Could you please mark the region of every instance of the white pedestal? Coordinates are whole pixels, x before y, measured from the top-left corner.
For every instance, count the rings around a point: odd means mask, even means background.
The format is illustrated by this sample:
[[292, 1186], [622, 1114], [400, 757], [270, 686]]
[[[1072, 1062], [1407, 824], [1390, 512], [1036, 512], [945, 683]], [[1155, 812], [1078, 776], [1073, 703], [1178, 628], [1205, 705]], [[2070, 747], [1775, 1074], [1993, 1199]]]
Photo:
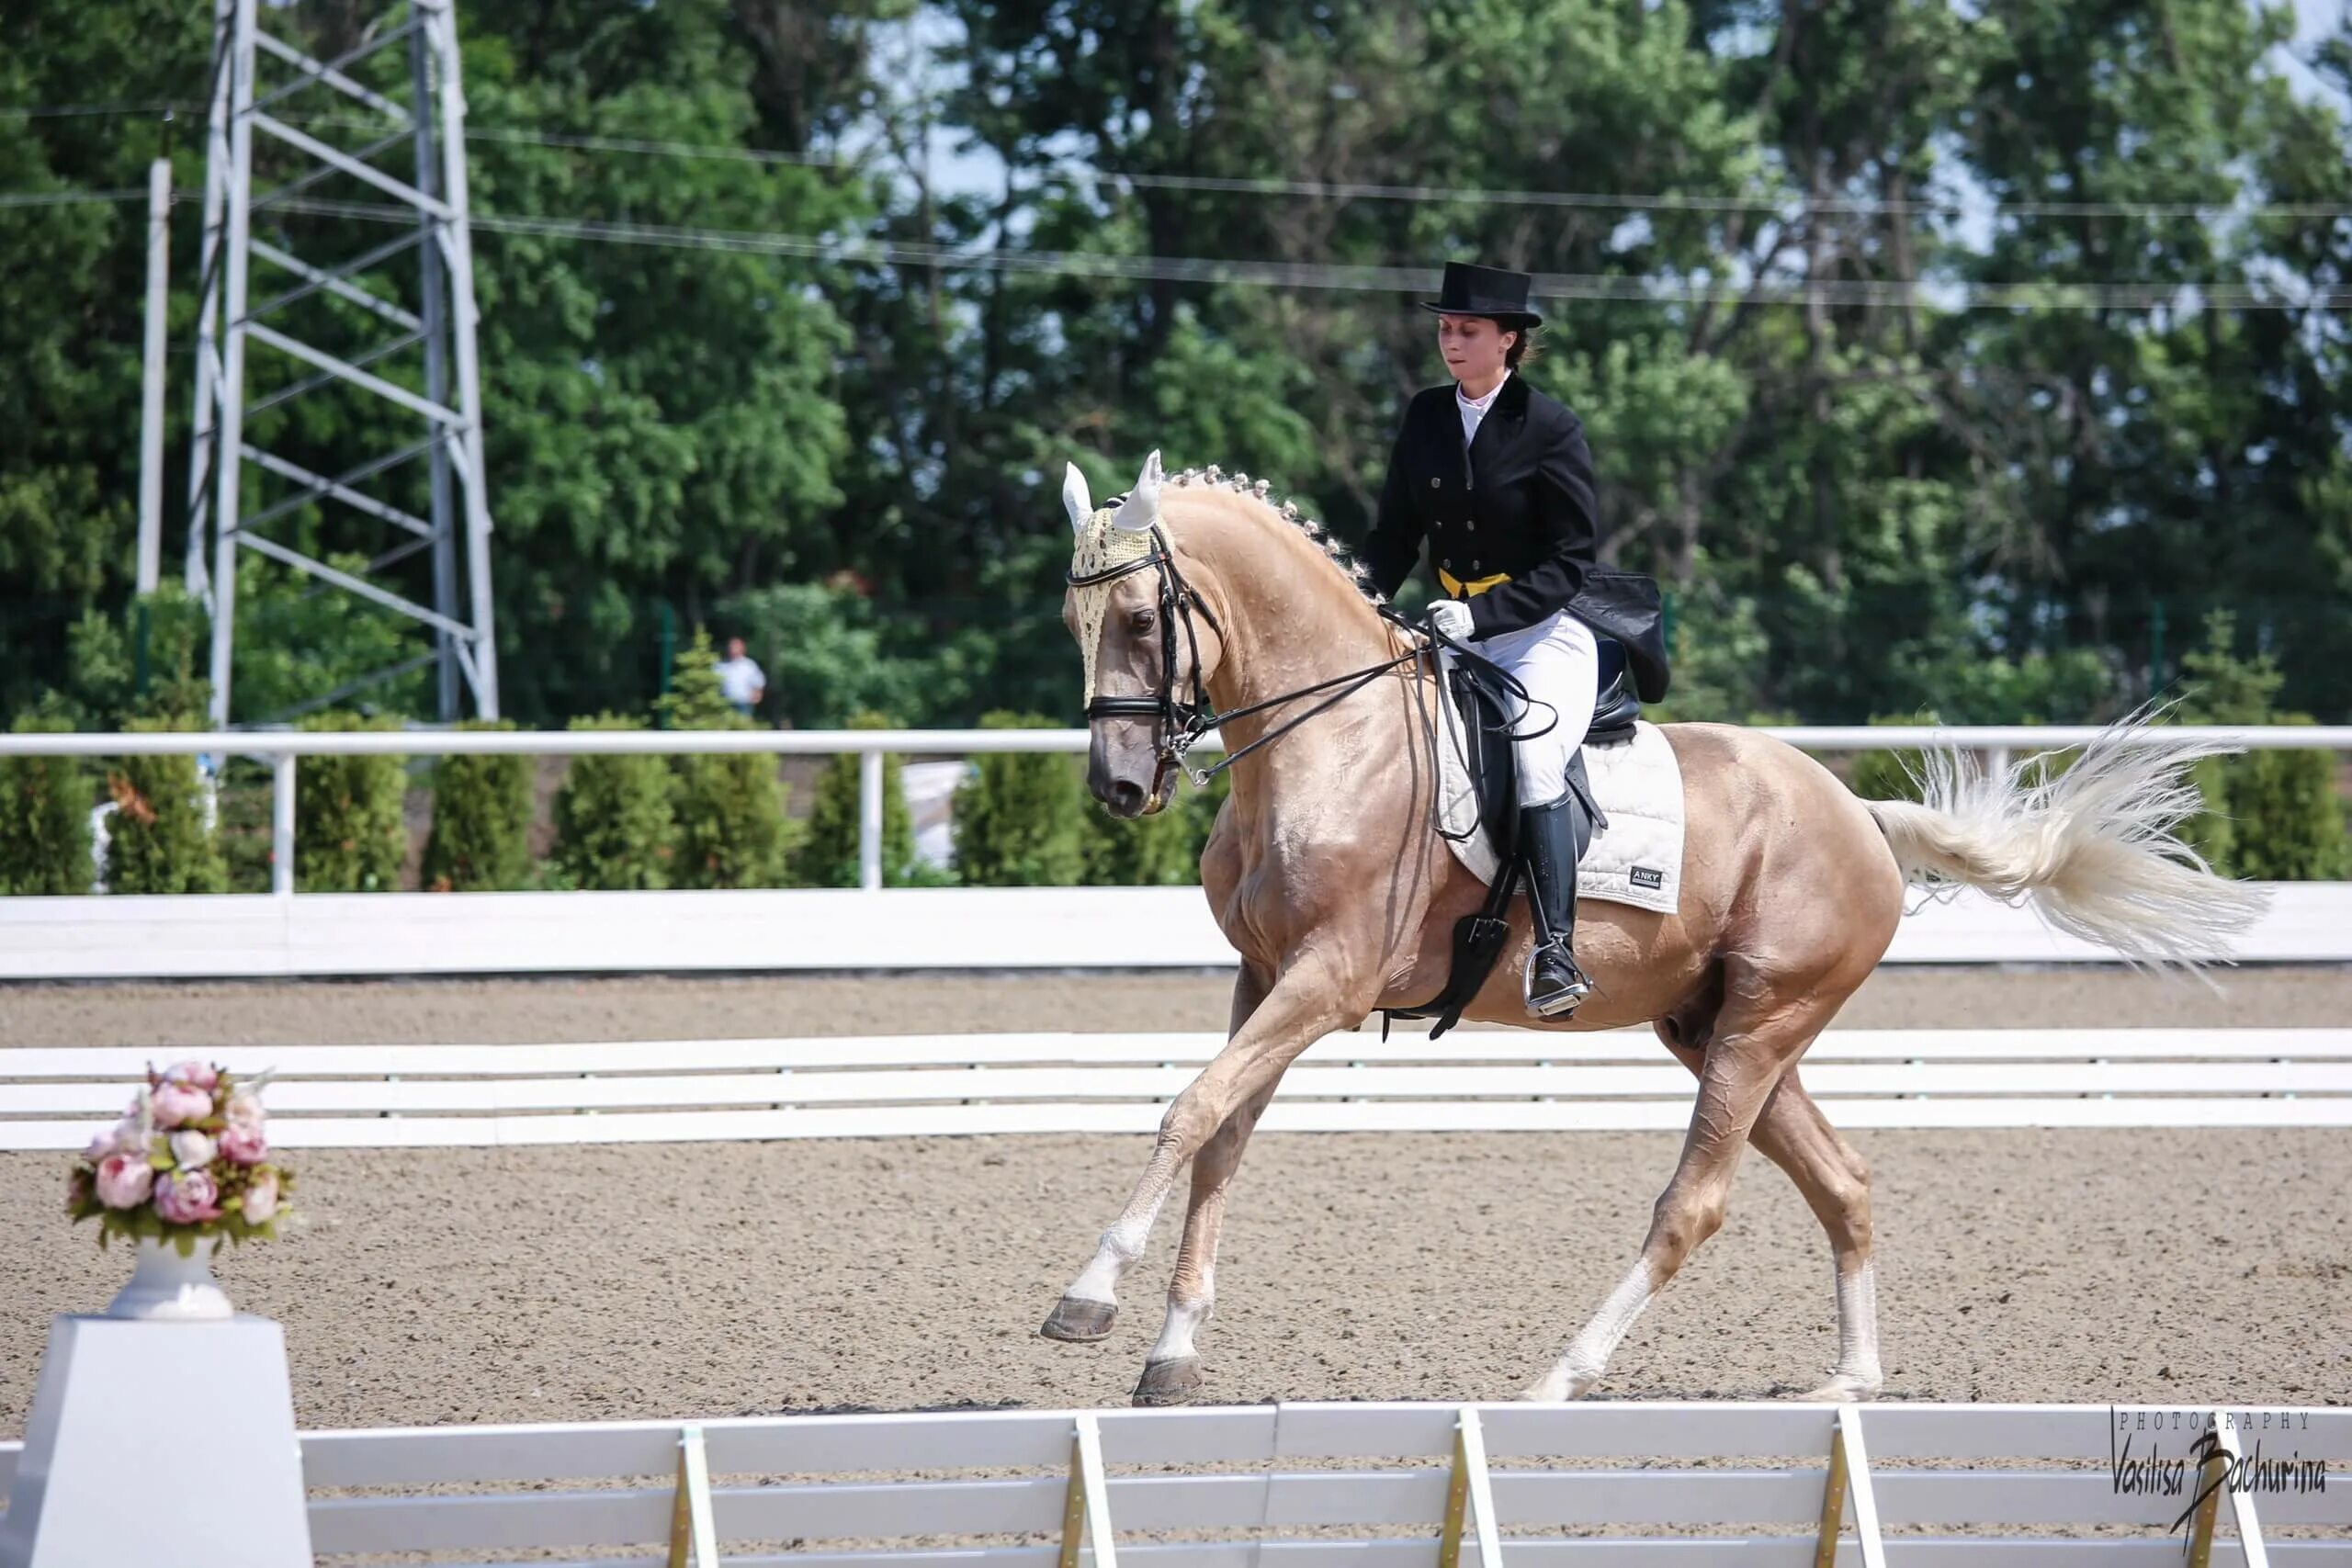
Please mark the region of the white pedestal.
[[273, 1320], [247, 1315], [214, 1322], [148, 1322], [62, 1314], [54, 1319], [5, 1522], [0, 1520], [0, 1568], [128, 1568], [134, 1564], [172, 1564], [175, 1568], [310, 1568], [312, 1558], [282, 1331]]

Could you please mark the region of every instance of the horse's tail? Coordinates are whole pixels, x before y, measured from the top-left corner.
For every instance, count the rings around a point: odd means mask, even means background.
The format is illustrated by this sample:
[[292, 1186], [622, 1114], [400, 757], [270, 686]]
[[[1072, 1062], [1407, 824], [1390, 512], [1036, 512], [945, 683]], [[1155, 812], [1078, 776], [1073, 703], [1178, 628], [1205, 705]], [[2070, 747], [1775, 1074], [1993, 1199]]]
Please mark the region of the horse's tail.
[[2267, 891], [2218, 876], [2175, 829], [2203, 807], [2199, 789], [2185, 774], [2193, 762], [2239, 749], [2213, 741], [2166, 738], [2140, 717], [2111, 728], [2066, 767], [2058, 758], [2027, 757], [1995, 775], [1966, 766], [1953, 749], [1932, 750], [1917, 775], [1923, 801], [1867, 801], [1907, 882], [1931, 889], [1965, 884], [2011, 903], [2028, 899], [2056, 930], [2117, 952], [2134, 963], [2196, 966], [2228, 959], [2232, 937], [2248, 928], [2267, 906]]

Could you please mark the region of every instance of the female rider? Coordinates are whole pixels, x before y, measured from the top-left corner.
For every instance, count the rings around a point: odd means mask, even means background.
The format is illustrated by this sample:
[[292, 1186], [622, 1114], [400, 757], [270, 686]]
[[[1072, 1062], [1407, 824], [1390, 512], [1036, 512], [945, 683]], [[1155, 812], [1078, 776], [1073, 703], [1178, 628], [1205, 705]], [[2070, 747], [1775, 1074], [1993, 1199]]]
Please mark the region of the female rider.
[[1577, 866], [1566, 773], [1594, 716], [1599, 660], [1592, 629], [1567, 609], [1596, 561], [1596, 495], [1589, 451], [1577, 416], [1518, 376], [1541, 318], [1527, 308], [1532, 278], [1524, 273], [1449, 262], [1439, 299], [1422, 305], [1438, 315], [1438, 345], [1453, 380], [1417, 394], [1405, 412], [1364, 558], [1379, 592], [1391, 597], [1417, 563], [1425, 536], [1443, 597], [1430, 604], [1429, 624], [1512, 672], [1532, 698], [1532, 714], [1515, 716], [1517, 728], [1544, 732], [1517, 742], [1521, 841], [1527, 852], [1538, 942], [1525, 978], [1530, 1015], [1551, 1019], [1572, 1011], [1590, 989], [1572, 953]]

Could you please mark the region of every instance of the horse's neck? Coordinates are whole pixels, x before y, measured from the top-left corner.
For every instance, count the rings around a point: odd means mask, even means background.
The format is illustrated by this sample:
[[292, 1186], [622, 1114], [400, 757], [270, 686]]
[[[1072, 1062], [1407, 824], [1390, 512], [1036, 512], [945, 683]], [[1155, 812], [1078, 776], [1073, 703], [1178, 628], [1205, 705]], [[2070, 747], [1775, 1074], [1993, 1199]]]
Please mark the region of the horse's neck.
[[[1262, 564], [1221, 571], [1227, 600], [1226, 646], [1209, 690], [1220, 714], [1293, 695], [1329, 681], [1340, 683], [1257, 713], [1220, 723], [1221, 738], [1229, 754], [1286, 725], [1297, 727], [1233, 771], [1234, 790], [1246, 800], [1272, 799], [1287, 787], [1329, 792], [1332, 775], [1321, 767], [1297, 765], [1331, 744], [1364, 745], [1363, 726], [1384, 722], [1381, 715], [1397, 713], [1396, 704], [1379, 701], [1374, 694], [1392, 690], [1392, 676], [1377, 679], [1345, 697], [1346, 677], [1383, 664], [1401, 651], [1385, 622], [1335, 572], [1303, 552], [1278, 549]], [[1306, 715], [1338, 697], [1335, 707], [1309, 719]]]

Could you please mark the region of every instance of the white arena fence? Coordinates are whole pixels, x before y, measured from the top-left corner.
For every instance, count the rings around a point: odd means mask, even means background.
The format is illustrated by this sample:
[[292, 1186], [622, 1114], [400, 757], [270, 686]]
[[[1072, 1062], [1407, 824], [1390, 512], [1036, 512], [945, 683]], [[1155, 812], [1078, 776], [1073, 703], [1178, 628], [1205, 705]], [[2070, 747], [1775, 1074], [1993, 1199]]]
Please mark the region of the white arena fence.
[[[880, 889], [884, 756], [958, 756], [1021, 752], [1084, 753], [1090, 732], [1080, 730], [597, 731], [493, 731], [421, 729], [388, 732], [317, 732], [288, 729], [175, 733], [0, 734], [0, 756], [68, 756], [192, 755], [208, 758], [251, 757], [267, 761], [273, 771], [273, 892], [290, 897], [294, 886], [295, 776], [301, 757], [373, 755], [416, 757], [497, 754], [539, 756], [685, 754], [860, 755], [861, 762], [861, 875], [865, 889]], [[2013, 754], [2085, 745], [2109, 731], [2095, 727], [1777, 727], [1763, 731], [1812, 751], [1852, 752], [1951, 746], [1975, 754], [1986, 767], [2006, 767]], [[2319, 750], [2352, 752], [2352, 726], [2329, 727], [2169, 727], [2153, 733], [2166, 738], [2209, 738], [2250, 750]], [[1198, 749], [1215, 752], [1220, 744], [1213, 732]]]
[[[322, 1563], [648, 1562], [858, 1568], [1117, 1568], [1120, 1558], [1156, 1568], [1422, 1568], [1634, 1564], [1651, 1568], [2177, 1568], [2181, 1564], [2342, 1566], [2352, 1554], [2352, 1410], [1897, 1404], [1861, 1406], [1661, 1402], [1552, 1404], [1292, 1404], [1161, 1411], [957, 1413], [308, 1432], [300, 1438], [313, 1549]], [[2176, 1489], [2139, 1490], [2118, 1481], [2126, 1440], [2131, 1461], [2182, 1461]], [[2212, 1461], [2200, 1470], [2196, 1438], [2210, 1429]]]
[[[24, 1048], [0, 1052], [0, 1149], [77, 1150], [114, 1115], [149, 1066], [195, 1054], [241, 1074], [277, 1073], [266, 1091], [273, 1143], [288, 1147], [489, 1146], [1079, 1132], [1147, 1134], [1225, 1039], [1206, 1033], [986, 1033], [507, 1045]], [[1803, 1070], [1807, 1089], [1843, 1128], [2352, 1127], [2352, 1029], [2148, 1029], [1830, 1031], [1808, 1052]], [[1695, 1082], [1646, 1030], [1570, 1035], [1473, 1029], [1440, 1040], [1365, 1032], [1328, 1036], [1290, 1069], [1261, 1126], [1274, 1132], [1681, 1130], [1688, 1122]]]

